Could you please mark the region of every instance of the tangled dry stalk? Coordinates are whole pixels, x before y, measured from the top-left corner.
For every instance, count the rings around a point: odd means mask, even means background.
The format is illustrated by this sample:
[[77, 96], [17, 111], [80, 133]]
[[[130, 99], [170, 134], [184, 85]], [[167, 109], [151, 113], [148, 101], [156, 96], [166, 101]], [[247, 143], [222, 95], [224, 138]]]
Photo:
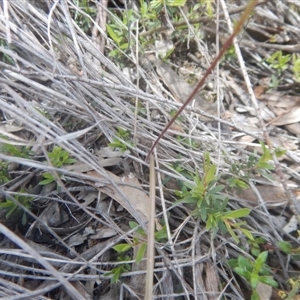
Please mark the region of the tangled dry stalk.
[[[104, 28], [94, 24], [101, 36], [99, 45], [72, 20], [71, 11], [84, 12], [70, 0], [50, 1], [50, 9], [34, 1], [15, 1], [3, 1], [0, 17], [0, 39], [7, 42], [0, 45], [1, 87], [0, 107], [1, 111], [0, 144], [29, 147], [31, 154], [24, 158], [0, 152], [1, 161], [9, 162], [10, 181], [1, 185], [1, 200], [10, 199], [14, 202], [22, 187], [23, 195], [34, 198], [32, 210], [21, 205], [28, 215], [28, 224], [21, 226], [21, 216], [5, 219], [5, 211], [1, 210], [0, 293], [4, 299], [122, 299], [143, 297], [145, 282], [145, 258], [139, 265], [130, 260], [131, 270], [122, 274], [122, 283], [113, 283], [104, 275], [119, 263], [112, 247], [121, 242], [130, 240], [137, 235], [127, 224], [134, 219], [146, 230], [148, 214], [148, 163], [145, 159], [152, 144], [171, 118], [171, 113], [179, 109], [186, 98], [184, 94], [175, 94], [162, 72], [168, 68], [155, 57], [131, 49], [124, 60], [130, 67], [122, 67], [100, 51], [103, 47]], [[280, 16], [288, 16], [287, 27], [293, 44], [274, 43], [272, 50], [281, 48], [288, 53], [299, 50], [300, 30], [295, 25], [300, 19], [287, 4], [266, 3], [262, 0], [249, 24], [249, 32], [244, 31], [234, 46], [242, 50], [246, 66], [233, 62], [226, 62], [212, 75], [192, 106], [187, 107], [179, 121], [171, 128], [160, 142], [155, 152], [156, 188], [156, 226], [166, 225], [167, 241], [157, 243], [154, 270], [154, 299], [243, 299], [247, 283], [237, 279], [226, 263], [228, 258], [235, 258], [241, 254], [249, 258], [249, 242], [240, 234], [243, 243], [238, 245], [231, 237], [220, 233], [213, 239], [201, 221], [192, 217], [190, 207], [177, 203], [176, 192], [182, 182], [191, 182], [191, 178], [176, 170], [176, 165], [187, 172], [203, 175], [203, 153], [207, 151], [218, 168], [218, 175], [229, 174], [231, 165], [247, 159], [266, 131], [271, 134], [277, 130], [276, 126], [263, 129], [250, 124], [250, 118], [240, 117], [246, 112], [252, 118], [257, 117], [267, 124], [262, 105], [254, 113], [247, 94], [255, 95], [250, 84], [246, 93], [241, 86], [245, 75], [254, 84], [271, 73], [270, 67], [260, 61], [268, 55], [270, 44], [255, 39], [259, 25], [266, 31], [267, 24], [275, 30], [283, 21]], [[247, 220], [248, 227], [255, 236], [262, 236], [273, 246], [284, 237], [298, 244], [296, 236], [283, 233], [279, 217], [291, 217], [291, 206], [297, 215], [297, 199], [293, 204], [287, 201], [282, 190], [282, 202], [271, 203], [273, 199], [255, 187], [255, 183], [266, 184], [259, 178], [249, 178], [258, 200], [255, 204], [250, 196], [239, 196], [226, 190], [230, 208], [251, 207], [252, 211]], [[270, 255], [277, 272], [273, 274], [282, 289], [287, 289], [286, 279], [299, 274], [299, 263], [288, 264], [288, 259], [275, 247]], [[300, 180], [295, 165], [299, 164], [299, 148], [293, 148], [277, 166], [283, 174], [280, 179], [288, 187], [287, 180], [296, 183]], [[195, 67], [194, 74], [204, 72], [199, 66], [207, 66], [218, 49], [212, 44], [206, 44], [196, 35], [191, 37], [201, 55], [201, 59], [193, 58], [198, 63], [186, 63], [185, 68]], [[230, 34], [221, 21], [227, 10], [225, 3], [221, 1], [223, 12], [219, 16], [218, 30], [212, 27], [209, 19], [202, 18], [203, 32], [209, 40], [216, 37], [222, 43]], [[60, 146], [76, 159], [75, 165], [59, 168], [52, 165], [48, 154], [55, 144]], [[109, 143], [114, 142], [120, 128], [128, 132], [131, 140], [121, 140], [127, 147], [126, 153], [108, 147]], [[58, 182], [41, 187], [39, 183], [45, 171], [52, 173]], [[287, 73], [282, 86], [298, 91], [292, 77]], [[203, 98], [212, 93], [216, 100], [212, 103]], [[231, 106], [231, 113], [224, 114], [223, 108]], [[237, 8], [228, 11], [234, 19]], [[297, 139], [291, 135], [289, 140], [296, 143]], [[140, 75], [132, 79], [128, 73]], [[242, 142], [241, 137], [248, 137], [247, 142]], [[266, 24], [259, 24], [263, 17]], [[240, 114], [233, 115], [235, 108]]]

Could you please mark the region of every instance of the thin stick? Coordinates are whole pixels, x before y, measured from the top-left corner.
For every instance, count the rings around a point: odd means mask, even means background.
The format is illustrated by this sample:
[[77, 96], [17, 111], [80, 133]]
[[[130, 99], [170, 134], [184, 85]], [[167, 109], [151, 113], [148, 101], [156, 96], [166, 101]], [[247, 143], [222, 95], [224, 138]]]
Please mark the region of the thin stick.
[[182, 112], [185, 108], [192, 100], [196, 95], [198, 91], [202, 86], [208, 77], [212, 72], [216, 66], [218, 62], [232, 43], [234, 37], [238, 34], [246, 20], [249, 16], [259, 0], [250, 1], [231, 35], [225, 43], [221, 50], [215, 59], [205, 73], [203, 77], [197, 85], [191, 94], [181, 107], [169, 122], [163, 130], [155, 141], [150, 150], [147, 156], [146, 160], [148, 160], [151, 154], [161, 138], [163, 137], [166, 132], [171, 126]]
[[66, 290], [71, 297], [78, 300], [82, 299], [82, 296], [74, 287], [68, 280], [68, 278], [64, 278], [62, 274], [59, 272], [43, 257], [34, 249], [31, 247], [24, 241], [20, 238], [13, 232], [7, 228], [7, 227], [0, 223], [0, 232], [4, 235], [14, 243], [29, 254], [39, 263], [55, 277], [61, 284]]
[[[139, 30], [138, 31], [139, 22], [137, 19], [136, 26], [136, 64], [137, 76], [137, 80], [136, 87], [138, 91], [139, 89], [139, 76], [140, 78], [139, 71], [139, 47], [138, 38], [139, 38], [138, 34]], [[136, 95], [135, 104], [134, 128], [133, 141], [136, 146], [137, 143], [137, 117], [138, 113], [139, 99], [138, 95]]]
[[154, 157], [152, 154], [150, 157], [150, 211], [148, 223], [148, 234], [147, 257], [147, 268], [146, 283], [145, 300], [148, 300], [153, 298], [152, 291], [153, 293], [153, 287], [154, 265], [154, 245], [155, 241], [154, 239], [154, 235], [155, 229], [154, 231], [155, 209], [155, 197], [156, 191], [155, 193], [156, 188], [155, 181], [155, 176]]

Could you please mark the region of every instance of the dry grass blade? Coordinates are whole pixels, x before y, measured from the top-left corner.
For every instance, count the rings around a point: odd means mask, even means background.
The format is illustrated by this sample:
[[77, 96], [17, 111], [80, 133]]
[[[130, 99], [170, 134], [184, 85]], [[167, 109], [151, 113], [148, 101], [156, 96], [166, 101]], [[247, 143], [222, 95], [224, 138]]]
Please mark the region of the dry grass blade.
[[40, 263], [46, 269], [54, 275], [66, 289], [71, 297], [74, 299], [78, 299], [78, 300], [82, 299], [82, 295], [71, 285], [67, 279], [62, 276], [59, 272], [57, 272], [55, 268], [48, 262], [37, 252], [33, 249], [26, 243], [7, 228], [4, 225], [0, 224], [0, 230], [2, 234], [3, 234], [9, 239], [16, 244], [21, 248], [28, 253]]

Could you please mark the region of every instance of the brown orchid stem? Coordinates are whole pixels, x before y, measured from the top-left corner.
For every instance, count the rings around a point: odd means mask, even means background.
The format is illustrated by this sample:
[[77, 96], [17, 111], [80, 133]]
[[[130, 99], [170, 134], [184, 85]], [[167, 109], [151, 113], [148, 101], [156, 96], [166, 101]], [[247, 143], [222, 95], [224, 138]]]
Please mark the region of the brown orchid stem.
[[218, 62], [225, 53], [232, 43], [234, 38], [239, 32], [250, 15], [253, 9], [257, 4], [259, 0], [251, 0], [247, 6], [239, 21], [236, 25], [233, 32], [230, 37], [226, 41], [219, 53], [205, 73], [203, 77], [199, 82], [193, 91], [185, 102], [169, 122], [157, 138], [151, 148], [147, 156], [146, 160], [148, 160], [154, 149], [157, 145], [160, 140], [164, 135], [177, 118], [196, 95], [199, 89], [201, 88], [208, 77], [212, 72], [216, 66]]

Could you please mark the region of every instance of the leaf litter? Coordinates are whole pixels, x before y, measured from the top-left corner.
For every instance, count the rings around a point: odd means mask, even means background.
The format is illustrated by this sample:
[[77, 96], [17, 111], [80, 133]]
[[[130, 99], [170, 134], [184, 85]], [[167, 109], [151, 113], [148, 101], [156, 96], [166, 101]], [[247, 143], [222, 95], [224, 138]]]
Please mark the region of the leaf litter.
[[[203, 27], [199, 30], [206, 43], [196, 35], [189, 37], [191, 43], [181, 42], [167, 63], [160, 60], [155, 49], [150, 49], [155, 58], [144, 56], [139, 65], [140, 89], [123, 71], [122, 65], [106, 54], [114, 46], [108, 41], [105, 55], [97, 49], [104, 49], [102, 38], [97, 45], [95, 30], [93, 38], [83, 33], [76, 24], [70, 21], [68, 10], [81, 11], [72, 1], [51, 2], [51, 7], [35, 1], [6, 1], [6, 11], [1, 8], [0, 39], [9, 42], [10, 46], [0, 45], [0, 52], [14, 63], [1, 61], [1, 96], [0, 100], [1, 114], [1, 162], [8, 162], [9, 179], [1, 185], [1, 200], [16, 196], [20, 186], [24, 187], [23, 196], [33, 197], [31, 210], [27, 210], [27, 222], [23, 226], [21, 212], [6, 220], [4, 209], [0, 211], [2, 223], [54, 266], [59, 273], [70, 281], [77, 291], [56, 281], [57, 275], [39, 265], [33, 256], [12, 244], [13, 236], [1, 236], [0, 259], [3, 296], [36, 299], [89, 299], [143, 297], [145, 282], [145, 265], [131, 261], [133, 268], [121, 276], [122, 284], [112, 284], [105, 274], [119, 263], [112, 247], [120, 242], [132, 241], [135, 235], [128, 225], [130, 220], [136, 220], [143, 228], [148, 220], [149, 199], [148, 164], [144, 159], [156, 137], [170, 119], [170, 113], [178, 109], [215, 54], [215, 37], [219, 36], [221, 43], [230, 35], [226, 29], [215, 30], [208, 17], [202, 17]], [[162, 217], [161, 195], [157, 194], [157, 228], [167, 221], [171, 227], [173, 251], [165, 241], [159, 241], [155, 263], [156, 287], [153, 298], [158, 299], [217, 299], [227, 298], [243, 299], [245, 290], [249, 287], [235, 278], [225, 262], [228, 257], [235, 258], [246, 250], [229, 238], [219, 233], [213, 241], [204, 224], [190, 216], [190, 207], [176, 204], [175, 190], [180, 189], [180, 182], [191, 180], [176, 171], [176, 164], [188, 171], [203, 174], [203, 152], [208, 150], [220, 173], [228, 173], [228, 160], [234, 163], [259, 150], [263, 132], [247, 91], [237, 61], [232, 58], [222, 61], [218, 75], [213, 74], [192, 105], [188, 107], [175, 125], [157, 147], [157, 171], [161, 176], [157, 183], [162, 189], [167, 206], [168, 220]], [[299, 17], [288, 3], [275, 4], [261, 1], [241, 37], [239, 44], [252, 79], [261, 117], [267, 124], [272, 143], [288, 150], [280, 164], [293, 194], [298, 198], [299, 134], [299, 90], [290, 70], [285, 70], [278, 86], [272, 90], [265, 86], [273, 81], [274, 72], [265, 61], [274, 49], [292, 53], [298, 51], [300, 42]], [[251, 178], [256, 187], [240, 191], [228, 191], [231, 206], [235, 208], [251, 206], [253, 210], [247, 221], [249, 228], [274, 246], [281, 237], [297, 244], [297, 225], [280, 179], [270, 185], [258, 178]], [[287, 290], [286, 281], [291, 270], [298, 276], [299, 266], [297, 260], [290, 263], [277, 250], [271, 253], [275, 275], [282, 290]], [[46, 162], [46, 153], [55, 145], [59, 145], [77, 160], [75, 164], [58, 168]], [[134, 124], [138, 125], [136, 146], [124, 139], [127, 148], [125, 152], [107, 146], [115, 140], [119, 128], [128, 131], [133, 140]], [[7, 150], [6, 144], [28, 147], [33, 152], [22, 158]], [[40, 187], [39, 182], [45, 170], [57, 175], [57, 184]], [[134, 57], [125, 53], [124, 59], [137, 74]], [[134, 114], [136, 96], [142, 105], [140, 116]], [[268, 296], [259, 292], [262, 299], [270, 299], [270, 292], [278, 291], [263, 288]], [[282, 218], [286, 222], [278, 226], [273, 220]], [[229, 12], [237, 9], [228, 4]], [[215, 125], [219, 121], [224, 129]]]

